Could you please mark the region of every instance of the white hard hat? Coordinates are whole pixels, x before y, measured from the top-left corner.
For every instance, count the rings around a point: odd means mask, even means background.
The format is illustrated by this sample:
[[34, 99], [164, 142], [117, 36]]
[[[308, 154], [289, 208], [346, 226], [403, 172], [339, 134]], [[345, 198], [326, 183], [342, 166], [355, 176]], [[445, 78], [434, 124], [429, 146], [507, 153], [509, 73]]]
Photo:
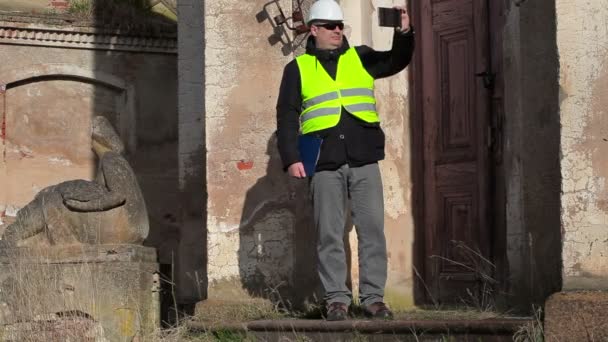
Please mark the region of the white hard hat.
[[339, 21], [343, 21], [343, 13], [338, 3], [333, 0], [318, 0], [311, 6], [308, 17], [307, 24], [310, 24], [310, 22], [316, 20]]

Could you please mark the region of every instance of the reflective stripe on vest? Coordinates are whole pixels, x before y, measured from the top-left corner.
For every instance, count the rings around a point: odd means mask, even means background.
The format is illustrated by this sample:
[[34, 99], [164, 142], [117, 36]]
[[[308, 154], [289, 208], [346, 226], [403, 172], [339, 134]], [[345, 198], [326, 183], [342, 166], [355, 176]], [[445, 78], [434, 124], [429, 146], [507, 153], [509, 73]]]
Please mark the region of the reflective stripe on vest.
[[351, 48], [339, 57], [336, 80], [332, 79], [314, 56], [306, 54], [296, 58], [297, 63], [300, 71], [302, 95], [302, 112], [300, 117], [301, 131], [304, 134], [336, 126], [339, 121], [342, 108], [362, 120], [370, 123], [379, 122], [375, 104], [374, 89], [374, 81], [364, 68], [355, 49]]

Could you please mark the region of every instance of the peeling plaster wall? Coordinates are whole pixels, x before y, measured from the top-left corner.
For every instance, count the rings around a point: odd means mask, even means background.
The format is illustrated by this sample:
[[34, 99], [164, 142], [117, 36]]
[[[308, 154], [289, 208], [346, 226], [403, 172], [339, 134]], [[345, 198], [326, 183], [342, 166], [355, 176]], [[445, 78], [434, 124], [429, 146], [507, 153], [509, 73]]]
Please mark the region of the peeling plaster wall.
[[560, 59], [560, 88], [562, 135], [561, 154], [561, 168], [563, 177], [561, 215], [564, 240], [563, 247], [563, 267], [564, 289], [608, 289], [608, 118], [606, 110], [608, 106], [608, 16], [608, 3], [604, 1], [591, 1], [584, 4], [571, 0], [557, 0], [558, 34], [558, 44]]
[[[208, 201], [207, 206], [209, 298], [235, 299], [235, 294], [256, 296], [263, 295], [272, 289], [289, 286], [293, 262], [295, 209], [288, 180], [281, 167], [274, 137], [277, 95], [284, 65], [291, 59], [283, 54], [282, 44], [270, 45], [268, 37], [273, 34], [273, 28], [268, 20], [259, 21], [256, 16], [267, 1], [260, 0], [250, 1], [221, 0], [205, 3], [205, 91]], [[285, 10], [291, 10], [291, 3], [287, 1], [281, 3]]]

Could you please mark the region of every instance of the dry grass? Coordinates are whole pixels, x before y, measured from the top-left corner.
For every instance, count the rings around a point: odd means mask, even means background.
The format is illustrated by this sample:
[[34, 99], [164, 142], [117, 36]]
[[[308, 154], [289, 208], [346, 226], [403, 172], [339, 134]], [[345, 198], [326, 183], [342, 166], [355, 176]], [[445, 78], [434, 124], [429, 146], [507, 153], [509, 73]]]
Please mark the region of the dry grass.
[[98, 26], [103, 26], [126, 31], [148, 32], [157, 34], [163, 31], [174, 33], [176, 27], [175, 22], [154, 12], [148, 0], [71, 0], [65, 14], [79, 21], [91, 22]]
[[43, 318], [38, 318], [35, 322], [19, 323], [7, 326], [3, 329], [2, 338], [3, 341], [42, 342], [51, 341], [86, 341], [97, 342], [108, 341], [103, 336], [103, 329], [97, 322], [87, 317], [80, 317], [77, 315], [70, 317], [54, 315]]
[[[120, 335], [131, 336], [139, 336], [146, 330], [151, 318], [148, 307], [139, 302], [137, 283], [132, 291], [123, 289], [113, 293], [110, 285], [114, 279], [103, 273], [107, 270], [100, 263], [84, 258], [82, 262], [77, 260], [81, 256], [75, 255], [73, 259], [58, 261], [54, 250], [46, 248], [20, 248], [3, 250], [1, 269], [0, 286], [0, 340], [5, 341], [35, 342], [42, 341], [92, 341], [99, 342], [108, 341], [109, 335], [102, 325], [103, 317], [119, 317], [120, 323]], [[120, 281], [124, 275], [119, 275], [116, 281]], [[110, 300], [107, 296], [117, 296]]]
[[513, 337], [513, 342], [544, 342], [544, 331], [542, 319], [542, 308], [536, 308], [534, 314], [534, 320], [530, 323], [523, 326], [517, 331]]
[[[462, 241], [456, 241], [454, 240], [450, 242], [454, 245], [454, 251], [459, 253], [462, 261], [458, 261], [436, 255], [431, 256], [431, 258], [441, 260], [460, 267], [465, 270], [474, 274], [478, 280], [479, 285], [479, 289], [472, 290], [467, 287], [467, 295], [459, 299], [463, 306], [473, 308], [481, 312], [492, 312], [496, 310], [495, 299], [496, 294], [495, 291], [498, 282], [491, 274], [497, 269], [493, 263], [483, 256], [481, 252], [470, 247]], [[434, 304], [437, 308], [441, 305], [433, 299]], [[428, 288], [425, 283], [425, 287], [428, 292]]]
[[[401, 311], [395, 311], [395, 318], [402, 320], [476, 320], [509, 317], [508, 313], [498, 312], [494, 301], [494, 289], [497, 281], [482, 270], [492, 271], [496, 267], [478, 251], [472, 249], [460, 241], [453, 241], [455, 246], [468, 261], [469, 266], [443, 257], [444, 261], [460, 265], [476, 273], [480, 283], [479, 295], [469, 290], [466, 297], [461, 298], [458, 307], [453, 306], [445, 306], [435, 300], [430, 308], [417, 308]], [[322, 319], [322, 306], [318, 303], [310, 305], [305, 312], [291, 310], [289, 303], [276, 294], [280, 292], [275, 288], [269, 287], [267, 291], [274, 305], [265, 300], [254, 300], [248, 303], [239, 302], [232, 305], [228, 303], [208, 301], [205, 306], [204, 313], [199, 313], [196, 319], [202, 322], [210, 324], [235, 323], [257, 320], [276, 319], [300, 319], [305, 318]], [[364, 318], [361, 308], [355, 305], [351, 313], [354, 319]], [[427, 286], [427, 291], [431, 294]]]
[[219, 301], [207, 300], [202, 308], [197, 310], [195, 320], [211, 325], [219, 325], [229, 323], [237, 323], [257, 320], [278, 319], [289, 318], [291, 315], [279, 310], [273, 304], [266, 300], [260, 299], [252, 299], [245, 303], [240, 301], [232, 303], [225, 301]]
[[[2, 311], [0, 320], [7, 325], [1, 326], [3, 340], [31, 342], [38, 341], [103, 341], [103, 328], [91, 317], [96, 313], [90, 312], [89, 308], [77, 302], [73, 295], [74, 288], [71, 284], [67, 284], [42, 249], [30, 249], [25, 256], [23, 250], [11, 249], [7, 257], [11, 262], [3, 266], [8, 268], [7, 276], [3, 276], [1, 299]], [[92, 278], [91, 265], [83, 264], [73, 269], [73, 275], [84, 280]], [[40, 262], [31, 262], [38, 259]]]
[[[13, 262], [10, 272], [13, 283], [11, 287], [12, 302], [7, 306], [0, 306], [0, 310], [10, 308], [4, 315], [14, 317], [13, 324], [0, 329], [3, 334], [0, 338], [4, 341], [19, 341], [30, 342], [63, 340], [68, 341], [106, 341], [102, 327], [95, 319], [97, 313], [88, 306], [81, 305], [73, 294], [73, 290], [64, 283], [64, 279], [54, 274], [49, 262], [37, 264]], [[319, 318], [310, 316], [310, 312], [321, 312], [320, 305], [312, 306], [309, 312], [305, 313], [288, 310], [289, 305], [279, 297], [272, 301], [261, 299], [252, 300], [248, 303], [237, 302], [233, 303], [206, 301], [204, 310], [197, 310], [196, 320], [212, 326], [258, 320], [269, 320], [303, 318]], [[401, 320], [442, 320], [461, 319], [472, 320], [508, 317], [493, 310], [491, 291], [486, 298], [466, 306], [459, 310], [443, 310], [439, 304], [426, 310], [421, 308], [395, 312], [395, 318]], [[158, 330], [152, 334], [135, 340], [155, 342], [200, 341], [255, 341], [255, 338], [245, 333], [217, 330], [200, 333], [189, 332], [185, 324], [172, 329]], [[515, 342], [543, 342], [542, 322], [538, 311], [535, 322], [521, 328], [514, 337]], [[96, 294], [93, 265], [84, 263], [72, 272], [82, 280], [90, 279], [91, 292]], [[488, 283], [488, 288], [492, 288], [492, 278], [486, 275], [479, 277]], [[59, 302], [64, 304], [70, 310], [58, 311], [55, 305]], [[306, 337], [294, 333], [295, 341], [305, 341]], [[279, 291], [274, 287], [267, 290], [276, 297]], [[2, 289], [8, 288], [5, 277]], [[39, 255], [40, 260], [45, 260], [45, 255]], [[13, 260], [21, 260], [18, 255]], [[361, 336], [361, 340], [365, 340], [366, 336]]]
[[152, 335], [142, 339], [141, 342], [220, 342], [252, 342], [257, 341], [254, 337], [248, 334], [223, 330], [219, 330], [212, 332], [190, 332], [185, 323], [179, 326], [174, 328], [159, 330]]
[[402, 320], [430, 320], [428, 321], [437, 320], [479, 320], [508, 317], [508, 315], [502, 313], [491, 311], [480, 311], [470, 308], [464, 307], [460, 310], [453, 309], [447, 310], [438, 310], [434, 309], [428, 310], [420, 309], [416, 309], [404, 311], [399, 311], [395, 312], [395, 319]]
[[148, 14], [149, 8], [146, 1], [136, 0], [71, 0], [67, 9], [67, 13], [87, 19], [95, 18], [96, 15], [103, 14], [116, 14], [132, 16], [142, 14]]

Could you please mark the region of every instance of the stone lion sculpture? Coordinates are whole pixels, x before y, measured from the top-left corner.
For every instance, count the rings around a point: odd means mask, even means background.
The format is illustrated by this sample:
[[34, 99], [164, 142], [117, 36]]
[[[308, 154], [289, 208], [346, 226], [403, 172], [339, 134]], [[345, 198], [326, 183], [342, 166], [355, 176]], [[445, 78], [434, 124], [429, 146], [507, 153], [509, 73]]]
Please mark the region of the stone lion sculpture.
[[123, 156], [124, 146], [115, 130], [105, 117], [99, 116], [93, 118], [92, 129], [92, 147], [99, 160], [95, 181], [73, 180], [64, 182], [42, 189], [30, 203], [17, 212], [16, 221], [7, 227], [2, 237], [2, 244], [6, 246], [14, 246], [21, 241], [42, 233], [51, 245], [84, 244], [141, 244], [148, 234], [149, 230], [148, 214], [142, 193], [133, 170]]

